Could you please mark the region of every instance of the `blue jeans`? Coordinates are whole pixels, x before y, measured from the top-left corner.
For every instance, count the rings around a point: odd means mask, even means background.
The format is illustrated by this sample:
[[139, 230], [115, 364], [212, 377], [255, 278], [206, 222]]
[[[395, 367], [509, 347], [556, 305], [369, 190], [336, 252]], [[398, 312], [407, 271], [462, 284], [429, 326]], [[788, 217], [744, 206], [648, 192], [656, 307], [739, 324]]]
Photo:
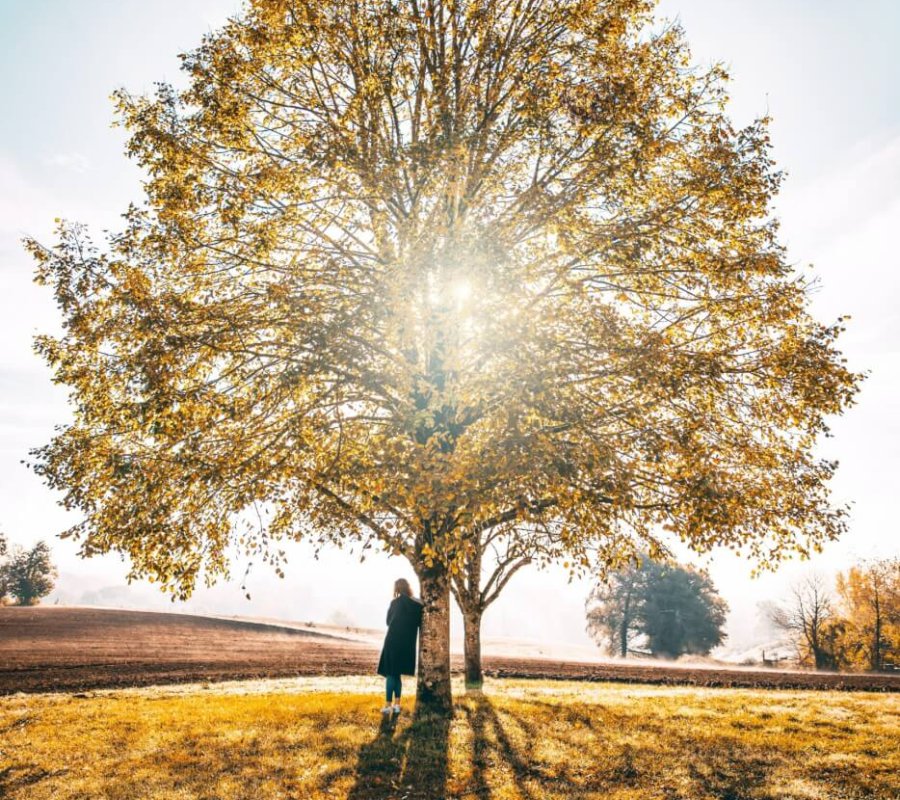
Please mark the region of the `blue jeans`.
[[402, 689], [401, 675], [386, 676], [386, 700], [387, 704], [391, 704], [393, 697], [396, 697], [397, 701], [400, 701]]

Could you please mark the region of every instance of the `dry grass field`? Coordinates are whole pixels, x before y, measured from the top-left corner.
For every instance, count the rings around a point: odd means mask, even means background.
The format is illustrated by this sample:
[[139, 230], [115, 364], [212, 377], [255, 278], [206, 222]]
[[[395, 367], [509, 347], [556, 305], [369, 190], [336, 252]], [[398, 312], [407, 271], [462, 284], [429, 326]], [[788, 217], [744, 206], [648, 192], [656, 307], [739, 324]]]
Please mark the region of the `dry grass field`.
[[268, 800], [278, 798], [347, 798], [351, 800], [574, 800], [592, 798], [607, 800], [896, 800], [900, 795], [900, 698], [896, 694], [781, 691], [489, 679], [482, 694], [459, 694], [451, 721], [403, 714], [389, 723], [379, 715], [378, 680], [371, 678], [308, 678], [303, 679], [92, 692], [85, 694], [14, 695], [0, 699], [0, 796], [14, 800], [110, 800], [141, 799]]
[[[900, 686], [896, 677], [822, 675], [493, 658], [486, 661], [489, 673], [537, 678], [489, 678], [482, 693], [465, 694], [458, 685], [455, 712], [450, 721], [404, 713], [392, 721], [380, 717], [380, 681], [371, 675], [377, 655], [371, 644], [281, 626], [183, 615], [89, 609], [6, 609], [0, 609], [0, 774], [0, 797], [15, 800], [194, 800], [256, 800], [334, 798], [354, 800], [571, 800], [582, 798], [621, 800], [897, 800], [900, 796]], [[745, 688], [709, 688], [733, 683]], [[818, 691], [791, 690], [798, 684]]]

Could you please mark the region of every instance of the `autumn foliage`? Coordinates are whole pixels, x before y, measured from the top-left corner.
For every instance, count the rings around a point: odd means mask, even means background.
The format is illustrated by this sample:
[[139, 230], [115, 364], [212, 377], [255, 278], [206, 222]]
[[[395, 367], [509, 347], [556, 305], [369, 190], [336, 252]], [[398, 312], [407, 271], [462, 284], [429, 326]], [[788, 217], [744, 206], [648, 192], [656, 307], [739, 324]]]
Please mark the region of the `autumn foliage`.
[[771, 163], [766, 118], [736, 130], [726, 115], [726, 76], [722, 68], [694, 69], [679, 25], [656, 22], [645, 0], [356, 0], [255, 1], [183, 59], [187, 89], [161, 85], [151, 98], [117, 93], [119, 120], [131, 133], [128, 152], [147, 172], [146, 203], [127, 212], [123, 229], [98, 249], [79, 225], [64, 224], [52, 249], [30, 241], [41, 282], [53, 287], [65, 327], [61, 337], [39, 337], [37, 348], [72, 392], [75, 421], [35, 454], [37, 469], [82, 519], [72, 530], [85, 554], [124, 551], [136, 576], [148, 576], [181, 595], [226, 573], [235, 552], [265, 558], [281, 570], [282, 540], [356, 541], [407, 557], [419, 575], [426, 604], [420, 689], [449, 699], [446, 645], [450, 576], [463, 570], [487, 530], [545, 532], [570, 565], [619, 564], [639, 550], [660, 554], [673, 535], [700, 552], [725, 544], [766, 563], [819, 546], [845, 529], [844, 511], [830, 504], [827, 485], [836, 465], [813, 454], [829, 415], [842, 413], [858, 386], [834, 345], [842, 323], [822, 325], [807, 313], [809, 279], [787, 263], [769, 207], [782, 178]]
[[843, 660], [852, 667], [876, 671], [883, 670], [890, 665], [894, 668], [900, 667], [900, 557], [860, 562], [837, 576], [837, 590], [843, 615]]
[[816, 668], [881, 672], [900, 668], [900, 559], [894, 557], [859, 561], [836, 575], [836, 593], [821, 575], [809, 575], [793, 587], [790, 598], [769, 608], [769, 616], [776, 626], [788, 633], [796, 647], [799, 662]]

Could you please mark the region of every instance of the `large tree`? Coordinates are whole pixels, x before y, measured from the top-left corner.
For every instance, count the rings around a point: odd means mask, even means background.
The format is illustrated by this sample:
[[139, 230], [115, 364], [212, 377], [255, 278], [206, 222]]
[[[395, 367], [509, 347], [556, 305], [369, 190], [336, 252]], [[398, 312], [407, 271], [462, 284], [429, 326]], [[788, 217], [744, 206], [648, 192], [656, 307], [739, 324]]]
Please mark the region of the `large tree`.
[[72, 392], [76, 420], [36, 454], [36, 468], [83, 517], [71, 530], [86, 555], [117, 549], [130, 555], [133, 576], [148, 576], [184, 597], [197, 581], [225, 575], [234, 551], [261, 555], [281, 570], [281, 539], [358, 540], [409, 558], [421, 582], [424, 607], [419, 700], [449, 707], [449, 581], [476, 549], [479, 534], [502, 522], [516, 529], [550, 524], [563, 545], [602, 540], [612, 557], [659, 546], [668, 534], [704, 551], [721, 542], [766, 562], [817, 546], [844, 530], [844, 510], [831, 507], [826, 486], [836, 465], [812, 455], [827, 418], [850, 403], [857, 381], [834, 346], [841, 324], [821, 325], [808, 315], [807, 281], [788, 265], [768, 206], [781, 181], [770, 160], [765, 118], [736, 131], [727, 119], [724, 70], [692, 68], [679, 25], [655, 23], [647, 0], [258, 0], [184, 58], [187, 89], [161, 85], [153, 98], [117, 94], [122, 123], [131, 131], [129, 152], [147, 172], [145, 205], [128, 210], [123, 231], [97, 249], [78, 225], [64, 225], [53, 249], [31, 242], [40, 280], [54, 287], [65, 333], [38, 339], [38, 348]]

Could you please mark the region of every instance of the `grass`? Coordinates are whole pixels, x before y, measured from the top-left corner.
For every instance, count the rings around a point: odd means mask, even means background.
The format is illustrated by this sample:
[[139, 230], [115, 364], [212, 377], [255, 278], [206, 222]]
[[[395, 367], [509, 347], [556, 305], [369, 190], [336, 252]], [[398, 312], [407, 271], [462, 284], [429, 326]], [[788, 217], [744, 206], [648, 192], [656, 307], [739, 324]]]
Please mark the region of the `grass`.
[[865, 693], [762, 691], [500, 680], [486, 682], [484, 694], [458, 694], [452, 720], [405, 714], [392, 724], [379, 716], [378, 684], [369, 679], [321, 679], [95, 692], [85, 695], [19, 695], [0, 699], [0, 797], [21, 800], [189, 798], [250, 800], [336, 798], [355, 800], [437, 800], [443, 798], [482, 800], [603, 798], [609, 800], [778, 798], [895, 800], [900, 797], [900, 696]]

